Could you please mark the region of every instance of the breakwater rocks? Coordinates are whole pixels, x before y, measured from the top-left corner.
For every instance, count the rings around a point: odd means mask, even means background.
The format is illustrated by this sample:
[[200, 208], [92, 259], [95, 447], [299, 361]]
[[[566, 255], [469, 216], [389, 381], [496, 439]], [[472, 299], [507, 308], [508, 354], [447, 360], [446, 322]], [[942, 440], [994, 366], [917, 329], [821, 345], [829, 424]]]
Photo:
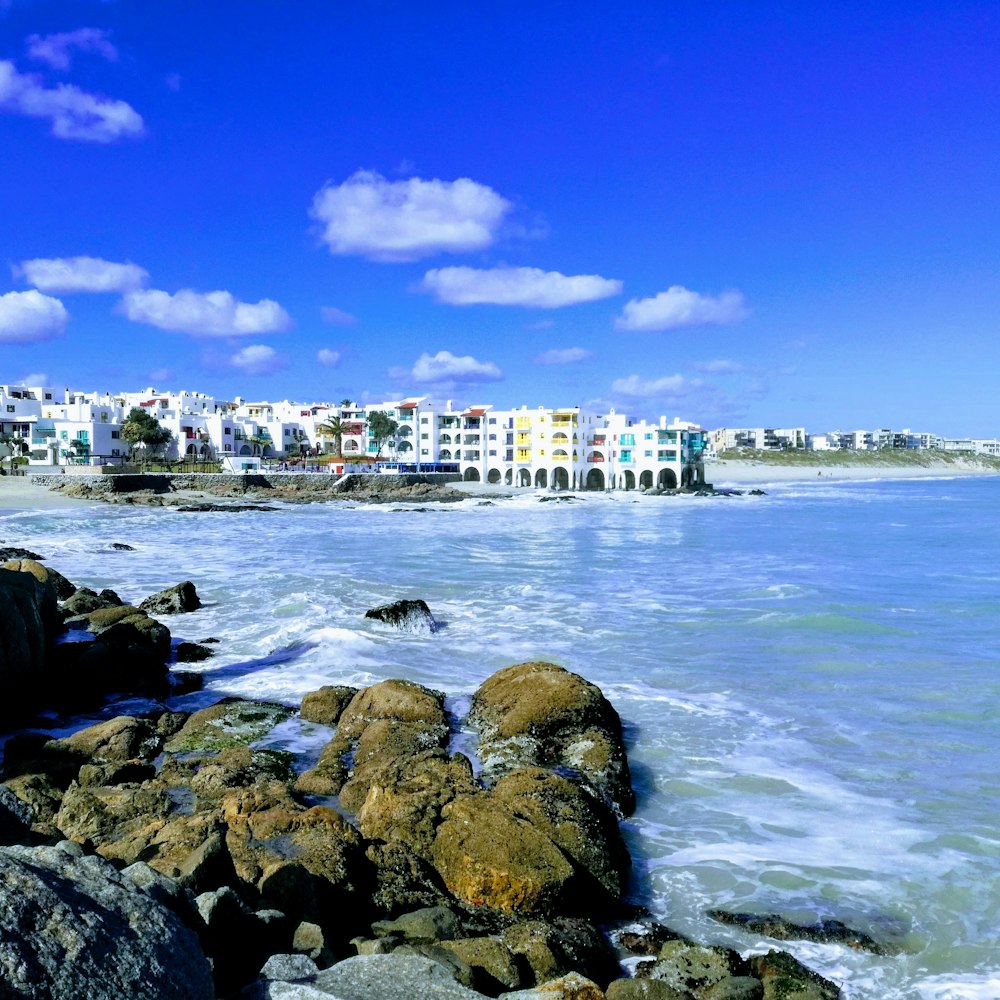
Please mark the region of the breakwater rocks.
[[75, 713], [98, 704], [110, 692], [130, 692], [163, 695], [169, 692], [168, 663], [171, 656], [171, 631], [147, 612], [176, 614], [199, 606], [195, 586], [188, 581], [146, 599], [141, 608], [125, 604], [114, 591], [78, 588], [55, 570], [33, 559], [23, 558], [4, 562], [0, 568], [0, 722], [8, 727], [30, 718], [32, 713], [47, 707]]
[[[107, 503], [174, 507], [188, 512], [209, 511], [266, 510], [271, 508], [247, 501], [277, 500], [287, 503], [350, 500], [372, 503], [421, 502], [454, 502], [466, 499], [465, 495], [450, 488], [447, 484], [460, 480], [459, 475], [439, 474], [350, 474], [342, 476], [294, 473], [194, 474], [173, 473], [151, 473], [96, 476], [35, 475], [32, 481], [69, 497], [96, 500]], [[226, 503], [214, 503], [204, 498], [218, 498]]]
[[[290, 753], [261, 747], [260, 740], [296, 713], [286, 706], [232, 699], [190, 714], [162, 710], [147, 717], [121, 716], [56, 740], [27, 732], [7, 740], [0, 786], [0, 832], [14, 847], [0, 847], [0, 884], [17, 892], [0, 893], [0, 976], [16, 995], [44, 997], [345, 997], [380, 1000], [402, 997], [627, 1000], [631, 998], [833, 1000], [839, 992], [781, 952], [745, 963], [736, 952], [696, 944], [660, 928], [645, 934], [608, 936], [607, 928], [636, 914], [622, 902], [631, 864], [617, 821], [634, 806], [619, 717], [598, 687], [551, 663], [526, 663], [500, 670], [477, 689], [469, 721], [479, 733], [475, 754], [482, 766], [452, 748], [453, 727], [441, 693], [405, 680], [387, 680], [359, 690], [344, 686], [322, 688], [304, 699], [300, 715], [332, 728], [331, 738], [312, 767], [299, 772]], [[652, 956], [632, 979], [624, 975], [619, 962], [625, 951]], [[42, 912], [60, 914], [60, 937], [54, 943]]]

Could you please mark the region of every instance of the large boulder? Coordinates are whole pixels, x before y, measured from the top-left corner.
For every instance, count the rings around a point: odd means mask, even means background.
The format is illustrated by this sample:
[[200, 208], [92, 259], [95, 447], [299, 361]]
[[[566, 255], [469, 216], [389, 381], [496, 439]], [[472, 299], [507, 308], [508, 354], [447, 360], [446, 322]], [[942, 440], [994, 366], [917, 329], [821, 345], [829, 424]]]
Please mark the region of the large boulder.
[[303, 698], [300, 709], [301, 718], [307, 721], [329, 726], [336, 726], [342, 712], [357, 693], [357, 688], [344, 685], [328, 685], [309, 693]]
[[192, 612], [201, 607], [201, 601], [196, 591], [195, 585], [190, 581], [186, 581], [152, 595], [144, 599], [138, 606], [144, 611], [156, 614], [174, 614]]
[[840, 1000], [841, 992], [837, 986], [806, 967], [789, 953], [773, 950], [764, 955], [753, 956], [749, 961], [753, 974], [763, 982], [763, 1000]]
[[175, 915], [98, 856], [84, 856], [76, 844], [34, 848], [0, 847], [0, 965], [3, 995], [36, 1000], [122, 1000], [212, 1000], [215, 996], [209, 965], [194, 934]]
[[531, 765], [557, 768], [570, 773], [619, 812], [627, 816], [635, 806], [619, 716], [597, 686], [553, 663], [528, 662], [500, 670], [483, 683], [473, 697], [469, 719], [480, 731], [480, 754], [488, 780], [516, 767]]

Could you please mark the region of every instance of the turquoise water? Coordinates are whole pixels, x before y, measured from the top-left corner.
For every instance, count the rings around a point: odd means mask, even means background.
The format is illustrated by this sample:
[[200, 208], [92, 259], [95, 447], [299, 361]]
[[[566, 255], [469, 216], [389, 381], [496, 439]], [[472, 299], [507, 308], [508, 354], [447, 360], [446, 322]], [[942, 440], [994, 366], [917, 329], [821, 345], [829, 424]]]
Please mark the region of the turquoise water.
[[[835, 917], [900, 945], [901, 954], [877, 958], [834, 945], [783, 944], [810, 965], [844, 985], [846, 997], [876, 1000], [983, 1000], [1000, 997], [1000, 791], [1000, 535], [995, 528], [1000, 479], [992, 478], [768, 487], [769, 496], [713, 499], [591, 495], [573, 502], [540, 503], [531, 495], [485, 507], [475, 501], [423, 511], [316, 505], [270, 513], [206, 514], [105, 507], [0, 515], [0, 539], [35, 548], [78, 584], [114, 587], [131, 600], [189, 577], [208, 606], [169, 623], [179, 638], [221, 637], [220, 655], [205, 665], [208, 691], [296, 701], [323, 683], [407, 677], [448, 691], [457, 713], [476, 686], [496, 668], [531, 658], [551, 659], [600, 683], [624, 719], [640, 806], [625, 828], [636, 866], [631, 894], [669, 924], [703, 940], [766, 951], [768, 941], [718, 925], [704, 914], [711, 907], [782, 913], [793, 918]], [[422, 596], [447, 627], [432, 637], [396, 633], [363, 618], [364, 609], [390, 599]], [[274, 738], [313, 754], [329, 733], [293, 723]], [[128, 542], [137, 552], [113, 552], [112, 541]]]

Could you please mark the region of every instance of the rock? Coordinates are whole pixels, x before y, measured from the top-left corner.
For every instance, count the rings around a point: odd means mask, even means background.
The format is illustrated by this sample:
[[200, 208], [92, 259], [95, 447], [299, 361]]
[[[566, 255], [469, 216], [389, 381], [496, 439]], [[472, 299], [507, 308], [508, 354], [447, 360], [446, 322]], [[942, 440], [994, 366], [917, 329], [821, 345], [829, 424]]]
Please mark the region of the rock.
[[62, 846], [33, 848], [9, 847], [0, 849], [0, 966], [4, 971], [4, 995], [47, 1000], [122, 1000], [212, 1000], [215, 995], [208, 963], [194, 934], [171, 912], [133, 884], [106, 861], [95, 856], [82, 856], [78, 848]]
[[143, 600], [139, 606], [141, 610], [161, 614], [172, 614], [193, 612], [202, 606], [194, 584], [190, 581], [185, 581], [179, 584], [150, 596]]
[[329, 726], [336, 725], [345, 707], [357, 693], [358, 689], [343, 685], [323, 686], [316, 691], [308, 693], [302, 700], [300, 711], [301, 718], [307, 721]]
[[203, 661], [215, 655], [215, 651], [209, 647], [201, 644], [185, 641], [181, 641], [174, 649], [174, 655], [177, 662], [198, 662]]
[[462, 902], [473, 907], [484, 907], [509, 915], [543, 915], [555, 912], [563, 901], [575, 870], [551, 840], [526, 821], [515, 816], [503, 801], [493, 794], [483, 793], [459, 796], [443, 808], [441, 824], [436, 829], [432, 851], [433, 863], [450, 892]]
[[605, 1000], [605, 994], [595, 983], [576, 973], [571, 973], [526, 990], [501, 994], [501, 1000]]
[[134, 547], [125, 543], [113, 542], [110, 546], [112, 550], [119, 551], [135, 551]]
[[15, 546], [5, 546], [0, 548], [0, 563], [17, 560], [26, 560], [42, 561], [44, 557], [30, 550]]
[[0, 786], [0, 845], [25, 844], [30, 840], [31, 827], [34, 817], [33, 810], [10, 789], [4, 786]]
[[835, 919], [822, 919], [814, 923], [800, 924], [784, 919], [778, 914], [733, 913], [721, 910], [710, 910], [708, 915], [723, 923], [743, 928], [749, 932], [781, 940], [804, 940], [840, 944], [855, 950], [866, 951], [881, 955], [895, 954], [898, 950], [876, 940], [866, 933], [855, 930]]
[[150, 867], [175, 881], [179, 885], [197, 894], [230, 882], [235, 878], [233, 864], [225, 845], [225, 828], [214, 812], [189, 815], [172, 815], [151, 838], [142, 856]]
[[752, 957], [749, 963], [754, 975], [762, 981], [764, 988], [763, 994], [764, 1000], [839, 1000], [841, 992], [836, 985], [808, 969], [788, 953], [772, 950], [765, 955]]
[[172, 753], [212, 752], [216, 753], [229, 747], [246, 746], [263, 738], [277, 725], [292, 716], [292, 710], [282, 705], [229, 698], [192, 714], [181, 729], [165, 744], [164, 749]]
[[404, 840], [394, 840], [387, 843], [369, 843], [366, 848], [366, 856], [374, 867], [375, 884], [372, 893], [372, 904], [382, 912], [395, 913], [419, 907], [429, 907], [451, 902], [451, 898], [442, 885], [436, 871], [429, 862], [415, 853]]
[[418, 599], [416, 600], [400, 600], [370, 609], [365, 613], [365, 617], [377, 620], [407, 632], [430, 634], [436, 631], [438, 626], [425, 601]]
[[589, 921], [577, 918], [558, 917], [550, 923], [539, 921], [526, 921], [515, 924], [503, 932], [502, 939], [514, 955], [530, 967], [536, 985], [576, 971], [599, 984], [605, 984], [620, 976], [621, 972], [618, 962], [604, 938]]
[[642, 970], [643, 977], [662, 981], [679, 991], [687, 990], [699, 993], [730, 977], [744, 977], [750, 975], [750, 966], [736, 951], [722, 947], [710, 947], [683, 940], [675, 940], [664, 944], [656, 961], [651, 968]]
[[372, 924], [372, 933], [377, 937], [395, 936], [411, 943], [436, 943], [453, 940], [461, 934], [461, 925], [455, 914], [445, 906], [423, 908], [403, 914], [394, 920], [378, 921]]
[[[105, 590], [99, 594], [89, 588], [80, 587], [71, 596], [63, 601], [62, 608], [62, 613], [65, 618], [87, 615], [91, 612], [104, 608], [121, 606], [122, 602], [113, 591]], [[117, 599], [112, 600], [112, 596]]]
[[482, 995], [457, 983], [442, 965], [426, 957], [389, 954], [383, 955], [356, 956], [339, 963], [320, 973], [314, 983], [315, 988], [344, 1000], [369, 1000], [412, 1000], [432, 997], [436, 1000], [481, 1000]]
[[638, 931], [630, 930], [624, 930], [615, 935], [615, 939], [621, 948], [632, 955], [658, 955], [663, 945], [669, 941], [683, 939], [681, 935], [658, 923], [654, 923], [649, 926]]
[[292, 945], [293, 951], [310, 959], [320, 968], [325, 968], [331, 965], [335, 959], [334, 954], [328, 943], [322, 928], [318, 924], [307, 921], [299, 922], [294, 932]]
[[143, 757], [151, 759], [159, 752], [162, 742], [152, 721], [131, 716], [119, 716], [105, 722], [93, 725], [64, 738], [50, 741], [45, 748], [46, 754], [64, 754], [72, 759], [93, 764], [110, 763], [121, 764]]
[[635, 807], [618, 714], [595, 685], [555, 664], [531, 661], [498, 671], [483, 683], [473, 697], [469, 719], [480, 731], [480, 753], [487, 778], [519, 766], [530, 765], [566, 769], [625, 816]]
[[404, 943], [394, 948], [390, 954], [398, 956], [407, 955], [427, 957], [444, 967], [454, 980], [464, 986], [473, 988], [474, 982], [473, 970], [453, 952], [445, 949], [438, 944], [416, 944]]
[[260, 974], [261, 978], [268, 980], [294, 983], [299, 982], [312, 982], [320, 970], [313, 960], [304, 954], [275, 954], [270, 957], [261, 970]]
[[755, 978], [747, 976], [739, 977], [726, 977], [703, 992], [704, 1000], [763, 1000], [764, 994], [764, 987], [762, 982]]
[[511, 950], [497, 937], [475, 937], [441, 942], [441, 948], [453, 953], [471, 969], [473, 974], [473, 988], [493, 997], [505, 990], [516, 989], [523, 985], [521, 972]]
[[681, 992], [661, 981], [646, 979], [619, 979], [610, 983], [606, 991], [607, 1000], [689, 1000], [691, 994], [685, 991]]
[[523, 768], [502, 777], [493, 791], [511, 810], [515, 816], [525, 820], [548, 837], [577, 869], [581, 884], [574, 888], [580, 905], [591, 908], [601, 904], [602, 895], [615, 902], [621, 898], [629, 873], [631, 862], [614, 815], [608, 807], [566, 779], [541, 768]]

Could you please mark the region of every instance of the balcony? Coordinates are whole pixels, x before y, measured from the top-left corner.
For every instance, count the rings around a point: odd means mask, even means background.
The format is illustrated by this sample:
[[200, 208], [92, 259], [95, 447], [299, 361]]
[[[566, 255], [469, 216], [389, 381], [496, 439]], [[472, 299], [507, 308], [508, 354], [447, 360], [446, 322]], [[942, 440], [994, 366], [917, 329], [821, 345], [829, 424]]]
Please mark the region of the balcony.
[[587, 463], [605, 463], [605, 458], [602, 454], [598, 453], [594, 453], [587, 457]]
[[602, 447], [606, 445], [606, 438], [604, 435], [596, 436], [587, 439], [587, 447], [601, 446]]

